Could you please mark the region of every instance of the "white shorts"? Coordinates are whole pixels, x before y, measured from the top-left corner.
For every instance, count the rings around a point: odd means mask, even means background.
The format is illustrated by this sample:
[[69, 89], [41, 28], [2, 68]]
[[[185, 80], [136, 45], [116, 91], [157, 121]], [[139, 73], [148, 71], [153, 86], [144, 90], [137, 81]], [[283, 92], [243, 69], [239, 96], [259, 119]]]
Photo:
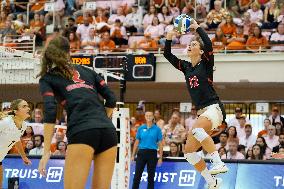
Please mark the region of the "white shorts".
[[200, 116], [205, 117], [210, 121], [212, 122], [212, 130], [216, 129], [216, 128], [222, 124], [223, 119], [223, 115], [220, 107], [219, 104], [213, 104], [211, 105], [206, 107], [202, 109], [198, 110], [197, 114]]

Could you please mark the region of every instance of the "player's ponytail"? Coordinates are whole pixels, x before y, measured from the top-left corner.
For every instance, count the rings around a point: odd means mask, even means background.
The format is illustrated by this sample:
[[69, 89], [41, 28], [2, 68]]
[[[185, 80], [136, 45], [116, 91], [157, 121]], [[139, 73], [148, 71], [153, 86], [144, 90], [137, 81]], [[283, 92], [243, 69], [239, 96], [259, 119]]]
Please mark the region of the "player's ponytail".
[[71, 64], [69, 63], [71, 62], [69, 53], [70, 49], [70, 45], [68, 40], [65, 37], [61, 36], [57, 36], [49, 42], [48, 46], [47, 46], [42, 55], [41, 64], [41, 70], [37, 77], [41, 77], [45, 75], [46, 73], [50, 72], [52, 68], [56, 67], [58, 68], [53, 70], [53, 73], [58, 74], [67, 79], [72, 79], [73, 75], [73, 69]]

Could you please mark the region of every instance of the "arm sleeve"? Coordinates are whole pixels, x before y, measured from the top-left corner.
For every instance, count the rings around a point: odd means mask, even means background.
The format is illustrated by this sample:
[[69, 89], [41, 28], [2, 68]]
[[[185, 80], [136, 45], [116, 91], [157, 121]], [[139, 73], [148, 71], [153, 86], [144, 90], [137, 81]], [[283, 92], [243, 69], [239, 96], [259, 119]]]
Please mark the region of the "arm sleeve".
[[164, 49], [164, 53], [163, 54], [166, 59], [177, 69], [183, 72], [184, 72], [185, 68], [183, 62], [174, 55], [171, 52], [171, 42], [173, 41], [169, 40], [166, 40]]
[[53, 90], [49, 83], [46, 81], [42, 79], [40, 79], [39, 84], [40, 88], [40, 92], [43, 98], [44, 106], [44, 123], [55, 123], [56, 121], [56, 116], [57, 112], [56, 107], [56, 101], [54, 95]]
[[96, 88], [99, 94], [106, 100], [105, 105], [105, 107], [112, 108], [114, 108], [116, 105], [116, 98], [114, 94], [110, 89], [102, 78], [96, 73], [95, 74], [95, 82]]

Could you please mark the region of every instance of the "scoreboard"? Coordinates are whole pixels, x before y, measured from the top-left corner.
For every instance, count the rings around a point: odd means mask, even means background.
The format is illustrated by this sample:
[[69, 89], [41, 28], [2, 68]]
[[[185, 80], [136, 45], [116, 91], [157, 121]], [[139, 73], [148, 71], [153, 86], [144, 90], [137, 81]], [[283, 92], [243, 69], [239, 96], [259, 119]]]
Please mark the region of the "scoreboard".
[[[71, 56], [73, 64], [78, 64], [109, 71], [114, 72], [122, 72], [125, 67], [125, 77], [126, 81], [155, 81], [155, 79], [156, 57], [152, 54], [135, 55], [131, 54], [121, 55], [122, 54], [117, 55], [111, 54], [113, 55], [87, 55], [89, 56], [81, 55]], [[114, 80], [109, 80], [112, 81]]]

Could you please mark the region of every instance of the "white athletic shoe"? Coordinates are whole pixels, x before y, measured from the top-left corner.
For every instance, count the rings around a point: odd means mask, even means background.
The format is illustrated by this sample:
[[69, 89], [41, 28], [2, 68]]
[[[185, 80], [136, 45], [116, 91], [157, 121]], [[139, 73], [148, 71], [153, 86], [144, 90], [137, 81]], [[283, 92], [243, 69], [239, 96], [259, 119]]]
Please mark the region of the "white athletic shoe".
[[208, 189], [219, 189], [222, 183], [222, 179], [220, 178], [215, 177], [214, 180], [214, 182], [210, 184], [208, 184]]
[[223, 163], [213, 163], [211, 169], [210, 168], [209, 172], [211, 175], [215, 175], [228, 172], [229, 170], [227, 166], [226, 167], [225, 163], [221, 162]]

